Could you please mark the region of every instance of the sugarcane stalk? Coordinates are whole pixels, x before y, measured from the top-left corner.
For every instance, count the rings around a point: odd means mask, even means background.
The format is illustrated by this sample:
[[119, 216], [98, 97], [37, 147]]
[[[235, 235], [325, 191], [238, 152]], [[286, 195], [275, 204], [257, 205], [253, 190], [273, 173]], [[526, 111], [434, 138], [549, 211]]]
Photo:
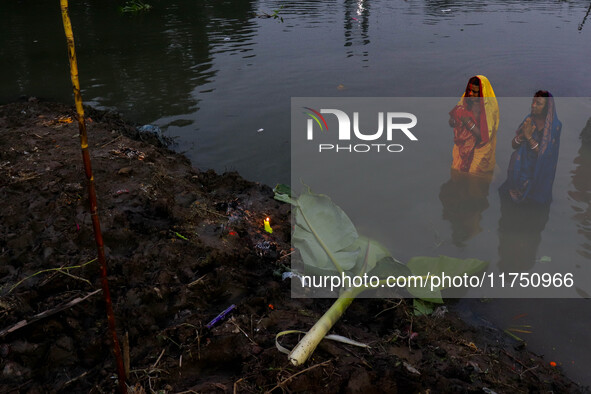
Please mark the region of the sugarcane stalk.
[[86, 127], [84, 117], [84, 112], [80, 90], [73, 32], [68, 12], [68, 0], [60, 0], [61, 9], [63, 24], [68, 46], [68, 54], [70, 66], [70, 72], [73, 88], [78, 122], [81, 147], [85, 173], [87, 179], [91, 216], [99, 260], [101, 268], [101, 284], [106, 307], [109, 330], [112, 338], [113, 352], [116, 360], [118, 377], [119, 389], [121, 393], [127, 393], [127, 387], [125, 381], [125, 370], [120, 347], [116, 331], [115, 319], [110, 294], [107, 277], [107, 265], [105, 255], [104, 246], [98, 213], [97, 202], [94, 179], [92, 171], [91, 162], [88, 146], [88, 141]]
[[303, 365], [311, 355], [328, 332], [344, 313], [356, 296], [366, 289], [362, 288], [353, 288], [343, 291], [339, 297], [330, 308], [314, 325], [306, 334], [288, 355], [290, 362], [295, 366]]

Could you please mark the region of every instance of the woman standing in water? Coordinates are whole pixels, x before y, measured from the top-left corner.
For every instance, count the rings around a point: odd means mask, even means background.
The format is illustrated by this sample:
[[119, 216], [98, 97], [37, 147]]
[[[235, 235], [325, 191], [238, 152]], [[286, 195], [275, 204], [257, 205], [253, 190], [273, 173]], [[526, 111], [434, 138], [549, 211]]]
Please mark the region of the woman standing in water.
[[488, 79], [482, 75], [476, 75], [469, 80], [464, 93], [458, 103], [450, 112], [449, 125], [454, 128], [454, 140], [452, 169], [460, 172], [483, 176], [491, 176], [495, 166], [496, 135], [499, 124], [499, 110], [494, 91]]
[[515, 150], [512, 155], [509, 166], [507, 179], [500, 188], [501, 197], [509, 197], [516, 203], [527, 201], [535, 202], [541, 204], [549, 204], [552, 199], [552, 189], [557, 165], [561, 131], [562, 125], [557, 116], [553, 95], [546, 91], [537, 91], [534, 96], [531, 106], [531, 113], [526, 117], [517, 130], [515, 137], [512, 141], [512, 145]]

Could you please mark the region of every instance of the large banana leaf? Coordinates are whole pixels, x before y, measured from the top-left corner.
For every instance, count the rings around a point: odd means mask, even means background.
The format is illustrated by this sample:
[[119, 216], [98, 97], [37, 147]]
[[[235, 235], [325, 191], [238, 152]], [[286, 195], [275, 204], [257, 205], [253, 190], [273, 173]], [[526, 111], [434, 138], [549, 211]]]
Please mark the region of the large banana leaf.
[[324, 270], [344, 272], [352, 269], [356, 264], [359, 253], [359, 249], [351, 247], [358, 238], [358, 234], [353, 224], [344, 211], [339, 207], [327, 196], [305, 192], [298, 197], [294, 215], [295, 223], [293, 238], [293, 244], [300, 252], [305, 265]]
[[[279, 185], [275, 188], [275, 199], [294, 205], [294, 222], [293, 245], [300, 251], [306, 272], [322, 275], [338, 272], [350, 275], [362, 275], [366, 273], [384, 279], [389, 276], [424, 276], [424, 282], [428, 282], [427, 275], [440, 276], [444, 273], [448, 276], [456, 276], [471, 275], [484, 269], [488, 263], [475, 259], [459, 259], [445, 256], [433, 257], [413, 257], [406, 266], [394, 259], [386, 248], [376, 241], [358, 234], [354, 225], [344, 211], [327, 196], [312, 193], [308, 188], [298, 198], [294, 198], [289, 186]], [[432, 302], [443, 303], [441, 294], [442, 286], [431, 288], [430, 282], [428, 286], [408, 286], [407, 290], [416, 297]]]

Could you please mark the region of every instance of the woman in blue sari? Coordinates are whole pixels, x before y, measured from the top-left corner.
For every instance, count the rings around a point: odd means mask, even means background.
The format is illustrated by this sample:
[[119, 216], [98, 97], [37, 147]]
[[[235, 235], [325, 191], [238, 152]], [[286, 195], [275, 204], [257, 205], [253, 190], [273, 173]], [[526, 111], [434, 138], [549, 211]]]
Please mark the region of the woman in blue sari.
[[519, 127], [511, 144], [515, 150], [512, 154], [508, 170], [508, 178], [499, 189], [502, 196], [508, 196], [516, 203], [528, 201], [546, 205], [552, 201], [552, 186], [554, 181], [558, 157], [561, 129], [562, 125], [557, 116], [553, 95], [546, 91], [538, 91], [534, 96], [531, 107], [531, 113], [527, 115]]

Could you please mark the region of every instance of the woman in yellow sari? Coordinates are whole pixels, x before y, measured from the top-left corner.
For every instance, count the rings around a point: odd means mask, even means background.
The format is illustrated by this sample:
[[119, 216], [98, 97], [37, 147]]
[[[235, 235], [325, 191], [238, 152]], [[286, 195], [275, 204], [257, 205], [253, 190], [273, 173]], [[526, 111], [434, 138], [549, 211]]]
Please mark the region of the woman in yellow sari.
[[471, 77], [465, 91], [457, 105], [451, 110], [449, 123], [454, 129], [454, 140], [452, 169], [462, 172], [476, 175], [491, 176], [495, 167], [495, 160], [496, 138], [499, 122], [499, 110], [497, 100], [491, 85], [487, 78], [482, 75]]

